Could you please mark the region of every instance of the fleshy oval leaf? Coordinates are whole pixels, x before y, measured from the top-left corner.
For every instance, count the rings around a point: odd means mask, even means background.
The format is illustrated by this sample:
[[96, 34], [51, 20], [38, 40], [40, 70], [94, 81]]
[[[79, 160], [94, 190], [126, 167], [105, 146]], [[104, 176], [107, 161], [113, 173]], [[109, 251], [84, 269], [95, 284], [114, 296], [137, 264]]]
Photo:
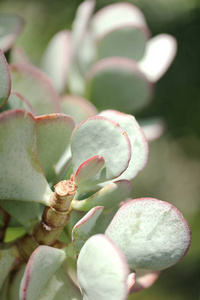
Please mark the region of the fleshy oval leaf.
[[0, 47], [4, 53], [5, 52], [7, 51], [11, 48], [15, 41], [18, 36], [22, 30], [24, 25], [24, 20], [19, 16], [14, 14], [2, 13], [0, 15], [0, 26], [1, 30], [0, 37]]
[[96, 117], [92, 117], [83, 122], [77, 126], [73, 132], [71, 142], [72, 159], [73, 167], [73, 173], [76, 173], [80, 165], [85, 161], [93, 156], [98, 155], [102, 156], [105, 160], [105, 164], [103, 169], [93, 178], [93, 183], [101, 182], [112, 179], [120, 175], [128, 166], [130, 158], [130, 154], [131, 150], [130, 143], [129, 139], [126, 133], [122, 130], [118, 124], [108, 119], [103, 117], [98, 116]]
[[30, 104], [20, 93], [13, 91], [12, 91], [8, 99], [8, 100], [3, 108], [3, 110], [19, 109], [23, 109], [28, 111], [33, 115], [35, 115], [35, 112], [33, 108]]
[[29, 64], [11, 64], [10, 69], [12, 85], [12, 89], [20, 93], [28, 100], [35, 111], [37, 115], [48, 114], [59, 112], [60, 108], [59, 97], [50, 80], [45, 73], [44, 73], [37, 68]]
[[165, 120], [163, 120], [159, 118], [153, 118], [151, 119], [147, 119], [139, 121], [139, 123], [145, 135], [148, 142], [154, 141], [155, 140], [162, 136], [165, 130], [166, 125], [164, 121]]
[[106, 210], [115, 207], [121, 202], [125, 200], [130, 194], [132, 186], [131, 185], [130, 181], [126, 180], [119, 180], [121, 181], [116, 181], [108, 184], [106, 185], [100, 190], [87, 199], [76, 201], [76, 200], [72, 202], [73, 209], [84, 211], [87, 211], [92, 208], [98, 205], [104, 206]]
[[139, 61], [143, 57], [147, 40], [149, 36], [148, 30], [140, 27], [132, 26], [123, 26], [111, 31], [110, 31], [99, 40], [97, 45], [98, 47], [98, 58], [103, 59], [109, 57], [126, 57], [136, 61]]
[[39, 246], [32, 254], [29, 260], [25, 270], [24, 275], [21, 282], [20, 289], [20, 300], [33, 300], [37, 299], [39, 294], [43, 289], [52, 276], [59, 268], [64, 261], [66, 257], [64, 250], [54, 248], [47, 246]]
[[104, 208], [103, 206], [97, 206], [93, 208], [83, 217], [83, 218], [76, 223], [72, 230], [72, 240], [75, 247], [79, 252], [80, 250], [88, 238], [92, 235], [92, 231], [94, 228], [97, 220], [102, 212]]
[[0, 290], [2, 286], [4, 282], [4, 281], [9, 273], [12, 269], [18, 263], [19, 259], [20, 256], [16, 246], [14, 245], [4, 245], [2, 244], [0, 248], [0, 268], [1, 272], [0, 273]]
[[44, 176], [38, 157], [36, 145], [36, 126], [34, 118], [31, 114], [24, 110], [12, 110], [1, 113], [0, 118], [0, 163], [1, 167], [0, 176], [0, 200], [11, 200], [26, 201], [39, 202], [49, 206], [49, 197], [51, 196], [52, 192]]
[[130, 285], [129, 292], [130, 293], [135, 293], [148, 288], [152, 286], [159, 277], [161, 272], [159, 271], [155, 271], [137, 270], [135, 274], [135, 284], [131, 287]]
[[106, 231], [106, 235], [118, 245], [124, 254], [128, 262], [131, 269], [161, 270], [169, 267], [173, 265], [183, 258], [189, 248], [191, 237], [189, 225], [180, 212], [172, 205], [166, 202], [151, 198], [142, 198], [129, 201], [119, 209]]
[[127, 58], [112, 57], [101, 60], [94, 64], [89, 72], [87, 79], [87, 91], [86, 95], [88, 99], [92, 101], [96, 105], [98, 109], [102, 110], [112, 107], [114, 109], [125, 112], [130, 112], [137, 111], [147, 105], [152, 95], [152, 86], [147, 80], [143, 73], [139, 71], [135, 62]]
[[146, 27], [146, 22], [143, 13], [135, 6], [129, 3], [114, 3], [116, 4], [109, 5], [104, 8], [100, 10], [93, 16], [91, 24], [92, 32], [94, 36], [98, 39], [99, 38], [103, 35], [111, 31], [121, 27], [133, 25], [131, 26], [139, 26]]
[[77, 170], [75, 175], [74, 180], [79, 190], [81, 190], [81, 187], [86, 185], [87, 186], [91, 185], [90, 184], [90, 179], [92, 182], [92, 179], [103, 167], [105, 163], [104, 157], [97, 155], [90, 158], [81, 164]]
[[66, 89], [67, 79], [67, 75], [69, 71], [71, 55], [71, 36], [69, 31], [67, 30], [63, 30], [59, 32], [58, 32], [50, 41], [43, 55], [41, 63], [41, 67], [44, 72], [48, 75], [54, 85], [54, 86], [59, 93], [61, 93]]
[[77, 270], [78, 278], [81, 288], [84, 300], [124, 300], [128, 296], [128, 292], [127, 279], [129, 273], [129, 269], [126, 261], [123, 254], [117, 246], [109, 239], [104, 235], [101, 234], [90, 237], [84, 245], [80, 252], [77, 264]]
[[131, 147], [132, 153], [128, 168], [123, 173], [119, 178], [120, 179], [126, 179], [131, 180], [136, 177], [139, 172], [144, 168], [147, 162], [148, 156], [148, 144], [145, 136], [142, 130], [136, 120], [134, 116], [125, 114], [117, 111], [111, 110], [108, 110], [101, 112], [100, 115], [108, 118], [114, 121], [119, 123], [120, 127], [124, 130], [125, 130], [129, 137], [131, 143]]
[[140, 70], [144, 73], [151, 82], [155, 82], [159, 80], [164, 74], [167, 70], [173, 61], [177, 51], [177, 43], [174, 37], [170, 35], [166, 34], [161, 34], [156, 36], [149, 40], [146, 46], [146, 50], [144, 56], [140, 62], [139, 61], [139, 66]]
[[0, 48], [0, 108], [5, 104], [8, 99], [9, 95], [10, 95], [11, 87], [11, 79], [8, 65], [5, 57], [2, 50]]
[[35, 118], [37, 127], [37, 146], [39, 158], [46, 177], [48, 181], [51, 181], [55, 175], [55, 166], [58, 161], [65, 151], [69, 146], [71, 135], [73, 130], [75, 126], [73, 119], [69, 116], [62, 114], [52, 114], [50, 115], [46, 115], [40, 116]]
[[64, 114], [72, 116], [76, 124], [78, 124], [83, 121], [90, 117], [94, 116], [98, 114], [98, 112], [94, 105], [89, 101], [80, 96], [67, 94], [63, 96], [61, 100], [61, 110]]

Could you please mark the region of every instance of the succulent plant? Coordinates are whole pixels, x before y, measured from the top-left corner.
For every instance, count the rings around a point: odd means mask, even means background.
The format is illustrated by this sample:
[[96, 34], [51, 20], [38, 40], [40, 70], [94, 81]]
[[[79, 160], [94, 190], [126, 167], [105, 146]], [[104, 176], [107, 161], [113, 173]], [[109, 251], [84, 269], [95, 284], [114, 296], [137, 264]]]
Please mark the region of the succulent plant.
[[[59, 97], [50, 81], [41, 71], [28, 65], [13, 64], [9, 68], [2, 51], [0, 51], [0, 98], [2, 109], [0, 116], [0, 214], [1, 228], [0, 259], [0, 298], [9, 300], [80, 299], [96, 300], [115, 299], [127, 299], [128, 295], [151, 285], [158, 278], [160, 271], [173, 265], [183, 258], [189, 248], [191, 236], [189, 225], [177, 208], [169, 203], [151, 198], [129, 199], [131, 188], [131, 182], [144, 167], [148, 157], [148, 144], [144, 134], [134, 117], [114, 110], [105, 110], [95, 116], [87, 116], [94, 113], [95, 108], [85, 100], [80, 105], [77, 116], [87, 119], [76, 125], [72, 117], [59, 112], [60, 106]], [[12, 226], [24, 228], [24, 234], [14, 235], [7, 243], [7, 235]]]

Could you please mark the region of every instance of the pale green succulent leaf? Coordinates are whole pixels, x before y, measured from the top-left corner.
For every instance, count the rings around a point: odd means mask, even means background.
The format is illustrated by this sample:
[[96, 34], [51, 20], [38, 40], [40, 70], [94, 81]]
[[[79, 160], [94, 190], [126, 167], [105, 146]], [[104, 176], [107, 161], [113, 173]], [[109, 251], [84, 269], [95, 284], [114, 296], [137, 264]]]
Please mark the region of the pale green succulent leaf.
[[120, 27], [114, 30], [110, 31], [102, 37], [98, 42], [98, 55], [99, 59], [116, 56], [121, 57], [126, 57], [136, 61], [139, 61], [143, 57], [147, 40], [149, 35], [147, 30], [143, 28], [132, 26], [123, 26], [125, 27]]
[[103, 206], [97, 206], [93, 208], [85, 215], [85, 216], [76, 223], [72, 230], [72, 241], [74, 244], [75, 247], [79, 252], [80, 250], [86, 241], [92, 234], [94, 228], [96, 224], [96, 222], [102, 212], [104, 208]]
[[41, 292], [38, 297], [37, 300], [80, 300], [82, 299], [80, 291], [77, 286], [73, 283], [68, 274], [66, 274], [64, 270], [61, 266], [53, 275]]
[[19, 259], [19, 254], [16, 246], [14, 245], [7, 245], [1, 244], [0, 251], [0, 268], [1, 272], [0, 273], [0, 290], [7, 276], [15, 265], [16, 265]]
[[64, 250], [54, 248], [47, 246], [39, 246], [32, 254], [28, 262], [21, 282], [20, 289], [20, 300], [33, 300], [38, 299], [39, 294], [53, 275], [59, 268], [64, 261], [66, 257]]
[[92, 180], [94, 176], [98, 174], [99, 172], [103, 167], [105, 163], [104, 157], [97, 155], [88, 159], [80, 165], [76, 172], [75, 177], [74, 175], [74, 180], [78, 188], [78, 191], [80, 191], [85, 188], [84, 187], [84, 186], [88, 186], [92, 184], [93, 182]]
[[62, 114], [51, 114], [49, 115], [45, 115], [35, 118], [37, 127], [37, 148], [40, 161], [46, 177], [48, 181], [51, 181], [55, 175], [55, 166], [58, 161], [65, 151], [69, 146], [72, 132], [75, 126], [73, 119], [69, 116]]
[[165, 130], [166, 125], [163, 119], [159, 118], [153, 118], [149, 119], [139, 120], [140, 128], [141, 126], [142, 130], [144, 133], [148, 142], [150, 142], [155, 140], [162, 136]]
[[78, 124], [83, 121], [90, 117], [94, 116], [98, 114], [98, 112], [94, 105], [91, 102], [84, 98], [80, 96], [68, 94], [66, 94], [62, 97], [61, 102], [61, 110], [64, 114], [72, 116], [76, 124]]
[[30, 64], [30, 61], [24, 49], [18, 45], [15, 45], [15, 47], [14, 45], [10, 51], [9, 60], [10, 63], [15, 63]]
[[135, 293], [148, 288], [153, 285], [158, 278], [159, 278], [161, 271], [157, 271], [141, 270], [136, 270], [135, 277], [135, 283], [134, 285], [129, 287], [129, 293]]
[[29, 64], [11, 64], [10, 67], [12, 85], [12, 89], [18, 92], [24, 96], [29, 102], [33, 108], [37, 115], [48, 114], [59, 112], [60, 108], [59, 97], [56, 91], [47, 75], [37, 68]]
[[1, 30], [0, 37], [0, 47], [4, 53], [5, 52], [8, 51], [12, 46], [20, 33], [22, 31], [24, 24], [24, 20], [19, 16], [12, 14], [5, 13], [1, 13], [0, 16], [0, 26]]
[[173, 265], [183, 258], [189, 248], [191, 237], [189, 225], [180, 212], [172, 205], [166, 202], [151, 198], [142, 198], [129, 201], [120, 208], [108, 227], [105, 234], [117, 244], [124, 254], [129, 264], [129, 268], [136, 270], [140, 269], [153, 270], [161, 270], [169, 267]]
[[7, 62], [2, 50], [0, 48], [0, 107], [2, 107], [6, 102], [10, 94], [11, 88], [11, 79], [9, 70]]
[[89, 72], [87, 79], [87, 86], [86, 97], [95, 104], [97, 108], [101, 110], [110, 108], [111, 107], [114, 109], [126, 112], [130, 112], [137, 111], [141, 109], [146, 105], [147, 105], [152, 95], [152, 87], [143, 74], [137, 67], [136, 63], [134, 61], [127, 58], [117, 57], [111, 57], [99, 61], [93, 65]]
[[12, 300], [20, 300], [19, 295], [20, 284], [23, 277], [26, 266], [25, 264], [23, 265], [22, 265], [20, 269], [14, 274], [12, 279], [12, 283], [10, 283], [9, 291], [8, 294], [9, 298], [7, 299]]
[[96, 39], [99, 39], [104, 35], [111, 31], [122, 27], [129, 26], [139, 26], [146, 27], [146, 22], [143, 13], [135, 6], [129, 3], [114, 3], [116, 4], [109, 5], [98, 11], [93, 17], [91, 23], [91, 27], [93, 35]]
[[33, 202], [39, 202], [49, 206], [49, 198], [53, 192], [51, 190], [44, 176], [38, 157], [36, 145], [36, 126], [34, 118], [30, 113], [24, 110], [11, 110], [6, 112], [1, 113], [0, 118], [0, 163], [1, 167], [0, 174], [0, 200], [13, 200]]
[[54, 85], [54, 86], [59, 93], [61, 93], [66, 90], [67, 76], [69, 70], [71, 57], [71, 35], [69, 31], [67, 30], [63, 30], [59, 32], [50, 40], [50, 41], [43, 55], [41, 63], [41, 67], [44, 72], [48, 75]]
[[129, 195], [132, 187], [130, 182], [127, 180], [119, 180], [121, 181], [116, 181], [108, 184], [106, 185], [101, 189], [90, 197], [86, 199], [82, 200], [76, 200], [72, 202], [73, 209], [84, 211], [87, 211], [92, 208], [98, 205], [103, 206], [107, 209], [117, 207], [118, 204], [126, 199]]
[[35, 115], [34, 109], [33, 108], [27, 100], [19, 93], [18, 92], [12, 91], [9, 97], [7, 102], [6, 103], [3, 107], [3, 110], [18, 109], [23, 109], [28, 111], [32, 114]]
[[155, 82], [159, 80], [165, 73], [173, 61], [177, 51], [177, 44], [176, 40], [173, 36], [166, 34], [159, 34], [148, 41], [145, 52], [144, 56], [139, 63], [139, 67], [140, 69], [146, 76], [151, 82]]
[[120, 127], [124, 130], [125, 130], [129, 137], [131, 144], [131, 148], [132, 152], [131, 157], [128, 168], [122, 174], [118, 179], [126, 179], [131, 180], [136, 177], [139, 172], [144, 168], [147, 162], [148, 158], [148, 144], [145, 136], [141, 128], [137, 122], [134, 116], [125, 114], [117, 111], [111, 110], [108, 110], [101, 112], [100, 115], [108, 118], [114, 121], [119, 123]]
[[101, 235], [95, 235], [88, 239], [88, 240], [84, 245], [79, 255], [77, 265], [77, 270], [78, 278], [81, 288], [84, 300], [124, 300], [128, 295], [128, 291], [127, 278], [129, 273], [129, 269], [126, 261], [123, 254], [117, 246], [109, 239], [105, 235], [99, 234]]
[[98, 155], [103, 157], [105, 161], [105, 164], [103, 168], [93, 179], [94, 182], [101, 182], [112, 179], [120, 175], [127, 167], [130, 159], [131, 151], [130, 142], [128, 137], [126, 133], [122, 130], [118, 124], [108, 119], [103, 117], [98, 116], [96, 117], [92, 117], [83, 122], [77, 126], [73, 132], [71, 142], [72, 159], [73, 167], [73, 171], [75, 174], [80, 165], [85, 161], [93, 156]]

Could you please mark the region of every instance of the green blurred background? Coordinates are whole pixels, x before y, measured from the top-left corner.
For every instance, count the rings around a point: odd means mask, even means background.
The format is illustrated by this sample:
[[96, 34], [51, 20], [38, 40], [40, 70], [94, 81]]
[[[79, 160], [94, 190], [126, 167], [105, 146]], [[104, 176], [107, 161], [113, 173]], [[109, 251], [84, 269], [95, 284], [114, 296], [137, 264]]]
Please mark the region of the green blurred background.
[[[192, 242], [190, 250], [182, 262], [163, 272], [159, 280], [149, 289], [131, 296], [130, 299], [163, 300], [167, 299], [176, 300], [200, 299], [200, 186], [199, 182], [200, 174], [200, 54], [200, 0], [133, 0], [126, 1], [137, 5], [143, 12], [153, 36], [160, 33], [168, 33], [176, 37], [178, 44], [178, 52], [175, 60], [169, 70], [160, 81], [156, 84], [155, 95], [150, 105], [135, 117], [163, 117], [167, 125], [165, 135], [156, 141], [150, 143], [150, 152], [148, 164], [143, 172], [134, 180], [132, 198], [148, 196], [157, 198], [172, 203], [181, 211], [188, 221], [192, 230]], [[60, 30], [71, 27], [77, 7], [83, 1], [73, 0], [31, 0], [0, 0], [0, 12], [14, 12], [22, 16], [26, 21], [26, 26], [17, 43], [24, 47], [32, 62], [37, 65], [48, 42], [53, 35]], [[122, 1], [97, 0], [96, 10], [106, 5]]]

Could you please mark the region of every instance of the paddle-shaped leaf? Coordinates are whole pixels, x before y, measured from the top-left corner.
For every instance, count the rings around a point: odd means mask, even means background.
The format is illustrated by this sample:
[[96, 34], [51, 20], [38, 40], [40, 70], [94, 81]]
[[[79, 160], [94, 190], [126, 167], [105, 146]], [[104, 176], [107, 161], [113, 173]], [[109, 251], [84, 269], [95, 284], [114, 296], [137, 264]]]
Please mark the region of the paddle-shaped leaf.
[[79, 189], [79, 191], [85, 188], [84, 187], [84, 186], [88, 187], [91, 183], [92, 185], [92, 179], [103, 167], [105, 163], [104, 157], [97, 155], [88, 159], [80, 165], [75, 175], [74, 180]]
[[73, 209], [85, 211], [87, 211], [93, 207], [100, 205], [105, 207], [105, 209], [109, 209], [115, 207], [121, 202], [125, 200], [129, 195], [132, 187], [130, 181], [126, 180], [119, 180], [121, 181], [116, 181], [109, 184], [108, 184], [90, 197], [86, 199], [79, 201], [73, 201], [72, 206], [73, 204]]
[[158, 279], [161, 272], [159, 271], [155, 271], [137, 270], [135, 276], [135, 284], [131, 287], [130, 285], [129, 291], [130, 289], [129, 293], [133, 293], [138, 292], [144, 289], [146, 289], [153, 285], [156, 280]]
[[155, 82], [161, 78], [167, 70], [171, 64], [176, 54], [177, 48], [177, 44], [175, 38], [170, 35], [165, 34], [161, 34], [154, 37], [150, 40], [149, 40], [147, 44], [146, 49], [144, 56], [140, 62], [139, 63], [140, 70], [144, 72], [144, 73], [150, 81]]
[[80, 250], [88, 238], [92, 235], [92, 231], [94, 228], [97, 220], [102, 212], [104, 208], [103, 206], [97, 206], [93, 208], [82, 218], [82, 219], [77, 222], [72, 231], [72, 240], [77, 250], [80, 251]]
[[112, 106], [112, 108], [117, 110], [121, 110], [125, 112], [132, 112], [140, 109], [144, 107], [149, 101], [151, 97], [152, 93], [152, 87], [143, 74], [137, 67], [136, 63], [132, 60], [127, 58], [117, 57], [112, 57], [101, 60], [94, 64], [89, 72], [88, 76], [87, 89], [86, 95], [88, 99], [95, 103], [96, 106], [101, 110], [109, 108]]
[[9, 273], [12, 268], [19, 262], [19, 258], [20, 256], [16, 246], [14, 245], [5, 244], [5, 245], [2, 244], [0, 248], [0, 268], [1, 272], [0, 273], [0, 290], [5, 280], [5, 279]]
[[155, 140], [162, 136], [164, 132], [165, 128], [165, 124], [164, 120], [157, 118], [153, 118], [151, 119], [147, 119], [139, 121], [139, 123], [146, 137], [148, 142], [154, 141]]
[[41, 67], [44, 72], [48, 75], [57, 91], [61, 93], [65, 90], [66, 86], [67, 75], [69, 70], [71, 55], [71, 36], [69, 31], [65, 30], [58, 32], [50, 41], [43, 55], [41, 63]]
[[91, 117], [77, 126], [73, 132], [71, 142], [72, 159], [73, 167], [73, 171], [75, 174], [80, 165], [89, 158], [93, 156], [98, 155], [102, 156], [105, 160], [105, 164], [103, 169], [93, 178], [94, 183], [101, 182], [114, 178], [118, 176], [127, 168], [130, 158], [130, 154], [131, 148], [129, 139], [126, 133], [121, 128], [118, 124], [104, 117], [99, 116], [95, 117]]
[[126, 261], [123, 254], [117, 246], [109, 239], [104, 235], [100, 235], [93, 236], [86, 242], [81, 250], [78, 260], [77, 264], [77, 268], [78, 278], [81, 288], [84, 300], [122, 300], [126, 299], [128, 295], [128, 291], [127, 278], [129, 273], [129, 269]]
[[64, 250], [62, 250], [46, 246], [39, 246], [32, 254], [30, 258], [26, 267], [24, 275], [21, 282], [20, 291], [20, 300], [33, 300], [38, 299], [38, 296], [52, 276], [59, 268], [64, 261], [66, 257]]
[[1, 49], [0, 50], [0, 107], [2, 107], [6, 102], [10, 94], [11, 86], [11, 81], [10, 74], [7, 62], [5, 57]]
[[55, 175], [55, 169], [54, 167], [57, 162], [66, 149], [69, 147], [70, 140], [72, 132], [75, 126], [73, 119], [69, 116], [62, 114], [52, 114], [50, 115], [45, 115], [35, 118], [37, 126], [37, 146], [39, 158], [43, 169], [47, 179], [49, 182]]
[[0, 14], [0, 26], [1, 30], [0, 35], [0, 47], [4, 53], [5, 52], [8, 51], [12, 46], [18, 36], [23, 28], [24, 24], [24, 20], [19, 16], [13, 14], [3, 13], [5, 14]]
[[77, 286], [73, 283], [69, 276], [65, 272], [63, 268], [64, 267], [60, 267], [54, 274], [43, 289], [37, 299], [38, 300], [80, 300], [82, 299], [80, 291]]
[[117, 28], [123, 27], [126, 26], [139, 26], [146, 27], [146, 22], [144, 16], [140, 10], [135, 6], [129, 3], [114, 3], [116, 4], [106, 6], [106, 7], [100, 10], [93, 16], [91, 24], [93, 34], [96, 38], [100, 38], [103, 35]]
[[130, 268], [135, 270], [139, 269], [156, 270], [161, 270], [171, 266], [179, 261], [186, 253], [189, 247], [191, 237], [189, 225], [180, 212], [172, 205], [166, 202], [151, 198], [142, 198], [129, 201], [120, 208], [106, 231], [106, 235], [118, 245], [124, 254], [129, 264]]
[[0, 164], [1, 168], [0, 173], [0, 200], [12, 200], [27, 201], [40, 202], [49, 206], [49, 198], [52, 192], [44, 176], [39, 160], [36, 147], [36, 129], [34, 117], [31, 114], [24, 110], [11, 110], [0, 114]]
[[118, 27], [117, 29], [110, 31], [101, 38], [98, 42], [97, 47], [98, 45], [98, 57], [101, 59], [109, 57], [126, 57], [132, 59], [136, 61], [140, 60], [144, 56], [145, 47], [149, 34], [147, 28], [142, 28], [129, 25], [129, 26]]
[[131, 180], [143, 169], [147, 162], [148, 156], [148, 144], [144, 134], [139, 125], [133, 116], [112, 110], [107, 110], [102, 112], [101, 111], [100, 115], [108, 118], [114, 121], [119, 123], [120, 127], [124, 130], [125, 130], [129, 137], [131, 143], [131, 147], [132, 153], [128, 168], [123, 173], [119, 178], [120, 179], [126, 179]]
[[59, 112], [60, 107], [58, 95], [52, 84], [50, 80], [46, 75], [46, 74], [41, 71], [37, 68], [29, 64], [11, 64], [10, 67], [12, 85], [12, 89], [20, 93], [28, 100], [35, 111], [37, 115], [48, 114], [56, 112]]
[[23, 109], [28, 111], [32, 114], [35, 115], [35, 114], [34, 110], [30, 104], [20, 93], [12, 91], [8, 99], [8, 100], [4, 106], [3, 105], [3, 110], [18, 109]]
[[62, 97], [61, 106], [61, 110], [64, 114], [72, 116], [76, 124], [78, 124], [83, 121], [90, 117], [94, 116], [98, 114], [98, 112], [94, 105], [89, 101], [79, 96], [67, 94]]

